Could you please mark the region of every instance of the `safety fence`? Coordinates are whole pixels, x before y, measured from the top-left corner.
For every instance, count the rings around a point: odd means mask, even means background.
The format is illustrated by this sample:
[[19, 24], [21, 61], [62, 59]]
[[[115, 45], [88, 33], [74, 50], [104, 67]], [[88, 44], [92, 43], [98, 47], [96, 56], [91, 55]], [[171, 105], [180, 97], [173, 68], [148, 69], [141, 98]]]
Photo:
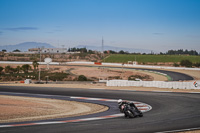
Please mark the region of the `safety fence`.
[[182, 82], [173, 82], [169, 81], [171, 82], [163, 81], [137, 81], [121, 80], [108, 80], [106, 83], [107, 86], [127, 86], [144, 87], [152, 87], [163, 88], [180, 89], [200, 89], [200, 81], [196, 81]]

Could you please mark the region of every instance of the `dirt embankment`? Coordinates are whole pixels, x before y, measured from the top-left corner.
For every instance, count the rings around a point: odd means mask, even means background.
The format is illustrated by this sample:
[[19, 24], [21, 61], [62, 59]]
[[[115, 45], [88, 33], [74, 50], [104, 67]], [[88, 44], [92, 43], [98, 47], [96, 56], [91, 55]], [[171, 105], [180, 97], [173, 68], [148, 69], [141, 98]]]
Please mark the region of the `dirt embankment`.
[[68, 117], [77, 116], [95, 113], [105, 111], [109, 108], [108, 107], [100, 105], [95, 104], [78, 102], [72, 101], [58, 100], [54, 99], [38, 98], [23, 97], [15, 96], [10, 96], [0, 95], [0, 123], [13, 122], [27, 121], [40, 120], [46, 119], [61, 118]]

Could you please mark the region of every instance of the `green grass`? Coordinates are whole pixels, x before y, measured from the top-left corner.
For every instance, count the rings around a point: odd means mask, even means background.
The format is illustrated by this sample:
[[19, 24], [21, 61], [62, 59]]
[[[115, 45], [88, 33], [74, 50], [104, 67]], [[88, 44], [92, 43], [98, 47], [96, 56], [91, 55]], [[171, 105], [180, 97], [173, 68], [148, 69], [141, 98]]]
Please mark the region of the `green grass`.
[[140, 63], [147, 63], [147, 62], [151, 63], [164, 62], [162, 63], [167, 62], [181, 62], [179, 61], [187, 59], [194, 63], [196, 62], [200, 62], [200, 56], [195, 56], [179, 55], [130, 55], [118, 54], [114, 54], [112, 55], [111, 55], [105, 59], [104, 60], [105, 62], [120, 63], [124, 63], [122, 62], [127, 63], [129, 61], [135, 61], [135, 57], [136, 57], [136, 61]]

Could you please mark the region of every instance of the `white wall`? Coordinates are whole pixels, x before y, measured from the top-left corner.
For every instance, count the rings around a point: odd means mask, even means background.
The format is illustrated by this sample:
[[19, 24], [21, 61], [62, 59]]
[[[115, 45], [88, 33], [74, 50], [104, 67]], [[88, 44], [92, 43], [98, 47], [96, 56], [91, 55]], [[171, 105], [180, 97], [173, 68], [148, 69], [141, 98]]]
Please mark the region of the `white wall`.
[[196, 81], [196, 88], [194, 84], [195, 81], [183, 82], [178, 82], [170, 81], [172, 82], [162, 81], [136, 81], [120, 80], [110, 80], [108, 81], [107, 81], [106, 85], [109, 86], [127, 86], [144, 87], [152, 87], [165, 88], [182, 89], [200, 89], [200, 81]]

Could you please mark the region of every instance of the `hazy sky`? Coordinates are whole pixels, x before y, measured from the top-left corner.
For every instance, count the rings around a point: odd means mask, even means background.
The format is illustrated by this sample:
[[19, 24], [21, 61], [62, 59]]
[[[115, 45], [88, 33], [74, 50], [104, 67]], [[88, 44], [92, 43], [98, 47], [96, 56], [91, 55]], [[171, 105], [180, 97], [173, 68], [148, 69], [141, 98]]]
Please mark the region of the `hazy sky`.
[[70, 47], [80, 45], [93, 45], [100, 46], [102, 37], [103, 36], [105, 44], [106, 45], [131, 48], [148, 49], [159, 51], [166, 51], [170, 49], [193, 49], [200, 52], [200, 0], [0, 0], [0, 46], [16, 44], [28, 41], [43, 42], [49, 43], [57, 47], [63, 45], [66, 47]]

